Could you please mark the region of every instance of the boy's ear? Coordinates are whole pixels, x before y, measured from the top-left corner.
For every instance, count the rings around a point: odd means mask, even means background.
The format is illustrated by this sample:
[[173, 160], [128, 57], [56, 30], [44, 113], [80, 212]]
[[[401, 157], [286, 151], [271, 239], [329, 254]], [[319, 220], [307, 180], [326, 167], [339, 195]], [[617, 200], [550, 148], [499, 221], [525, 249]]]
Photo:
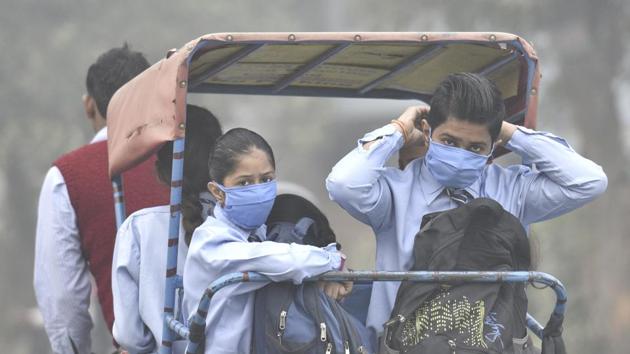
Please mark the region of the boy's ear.
[[208, 190], [213, 196], [217, 202], [218, 203], [223, 207], [224, 206], [225, 198], [225, 194], [215, 183], [211, 181], [207, 185]]
[[431, 132], [431, 128], [427, 120], [426, 119], [422, 119], [421, 124], [420, 122], [421, 129], [423, 133], [425, 136], [426, 141], [428, 144], [428, 137], [429, 137]]
[[82, 101], [84, 106], [84, 110], [87, 118], [93, 121], [96, 117], [96, 103], [94, 99], [89, 95], [85, 93], [82, 97]]

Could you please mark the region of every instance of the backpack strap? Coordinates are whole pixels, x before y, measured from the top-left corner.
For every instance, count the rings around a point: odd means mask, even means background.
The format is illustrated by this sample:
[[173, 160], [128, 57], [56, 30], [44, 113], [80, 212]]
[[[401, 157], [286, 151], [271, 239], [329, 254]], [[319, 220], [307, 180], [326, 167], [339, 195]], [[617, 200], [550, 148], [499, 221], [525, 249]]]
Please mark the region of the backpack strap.
[[329, 348], [332, 343], [332, 334], [329, 328], [324, 315], [321, 302], [320, 301], [318, 284], [302, 284], [303, 289], [304, 303], [305, 309], [315, 321], [317, 328], [318, 337], [320, 342], [325, 349]]
[[344, 354], [354, 353], [357, 352], [362, 345], [361, 343], [361, 339], [349, 319], [348, 314], [336, 301], [326, 296], [330, 307], [335, 317], [339, 323], [342, 331], [343, 338]]
[[310, 218], [306, 217], [301, 217], [295, 225], [294, 230], [295, 235], [299, 237], [300, 239], [304, 240], [305, 237], [310, 229], [313, 228], [315, 234], [317, 235], [318, 229], [317, 231], [317, 226], [314, 220]]

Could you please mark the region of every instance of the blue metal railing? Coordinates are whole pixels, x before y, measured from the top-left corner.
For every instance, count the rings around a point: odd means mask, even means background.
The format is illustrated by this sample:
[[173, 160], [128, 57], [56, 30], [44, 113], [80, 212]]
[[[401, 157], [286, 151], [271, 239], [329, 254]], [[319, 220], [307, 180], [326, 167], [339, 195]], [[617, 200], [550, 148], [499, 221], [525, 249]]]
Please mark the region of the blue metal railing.
[[[545, 285], [553, 290], [556, 295], [556, 302], [553, 312], [559, 315], [564, 315], [567, 294], [563, 284], [553, 276], [542, 272], [517, 271], [513, 272], [457, 271], [447, 271], [443, 272], [429, 271], [394, 272], [374, 271], [358, 271], [342, 272], [334, 271], [315, 277], [307, 279], [306, 281], [351, 281], [357, 283], [367, 283], [375, 281], [411, 281], [425, 283], [448, 283], [459, 282], [482, 283], [532, 283]], [[206, 290], [201, 299], [196, 312], [191, 319], [190, 328], [186, 328], [182, 323], [169, 316], [165, 317], [165, 325], [183, 338], [188, 339], [188, 344], [186, 350], [187, 354], [195, 354], [205, 334], [206, 319], [212, 296], [221, 289], [229, 285], [244, 282], [270, 282], [267, 277], [258, 273], [243, 272], [227, 274], [214, 281]], [[544, 328], [528, 313], [527, 318], [528, 328], [541, 339]]]
[[112, 178], [112, 183], [115, 213], [116, 229], [120, 228], [126, 217], [123, 186], [122, 181], [122, 175], [117, 175]]
[[181, 280], [177, 275], [178, 244], [181, 213], [182, 186], [185, 140], [184, 138], [180, 138], [173, 141], [173, 153], [171, 183], [170, 214], [166, 274], [166, 278], [164, 298], [164, 323], [162, 335], [162, 341], [159, 351], [160, 354], [172, 354], [172, 343], [175, 339], [173, 334], [180, 332], [168, 326], [166, 320], [174, 317], [176, 287], [181, 286]]

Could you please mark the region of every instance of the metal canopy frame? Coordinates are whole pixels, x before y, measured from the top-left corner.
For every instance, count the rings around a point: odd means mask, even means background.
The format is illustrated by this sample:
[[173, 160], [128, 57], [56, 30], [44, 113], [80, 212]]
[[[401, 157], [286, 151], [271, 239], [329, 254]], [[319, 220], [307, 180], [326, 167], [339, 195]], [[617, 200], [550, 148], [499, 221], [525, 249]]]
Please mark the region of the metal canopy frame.
[[[536, 124], [537, 92], [540, 77], [536, 53], [528, 43], [518, 36], [506, 33], [475, 32], [445, 33], [382, 33], [374, 32], [346, 33], [221, 33], [205, 35], [190, 42], [155, 64], [123, 87], [113, 96], [108, 109], [110, 176], [114, 176], [138, 163], [156, 151], [161, 144], [184, 136], [186, 96], [190, 93], [203, 93], [327, 97], [404, 99], [429, 101], [436, 83], [448, 73], [456, 71], [474, 71], [497, 80], [497, 85], [507, 87], [509, 94], [504, 91], [507, 115], [510, 122], [534, 128]], [[359, 62], [352, 62], [355, 56], [361, 57]], [[461, 55], [466, 59], [453, 60]], [[273, 51], [283, 52], [274, 56]]]

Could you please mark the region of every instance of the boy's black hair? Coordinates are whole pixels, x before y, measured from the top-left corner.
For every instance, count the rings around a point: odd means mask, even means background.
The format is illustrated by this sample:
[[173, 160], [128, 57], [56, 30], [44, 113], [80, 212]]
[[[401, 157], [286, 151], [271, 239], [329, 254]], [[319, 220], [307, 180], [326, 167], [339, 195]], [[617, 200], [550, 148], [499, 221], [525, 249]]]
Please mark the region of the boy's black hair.
[[470, 73], [456, 73], [450, 75], [438, 85], [430, 102], [430, 110], [427, 120], [433, 131], [450, 117], [478, 124], [487, 125], [493, 143], [499, 135], [502, 123], [505, 117], [505, 108], [501, 93], [494, 83], [481, 75]]
[[86, 79], [86, 86], [88, 94], [95, 100], [97, 108], [102, 117], [106, 119], [107, 107], [113, 95], [119, 88], [149, 67], [149, 63], [142, 53], [131, 51], [126, 42], [121, 48], [113, 48], [99, 56], [96, 62], [89, 67]]
[[277, 196], [270, 214], [266, 222], [268, 229], [272, 227], [274, 223], [297, 223], [301, 218], [306, 217], [310, 218], [315, 222], [316, 228], [310, 228], [304, 239], [304, 244], [319, 247], [327, 246], [328, 244], [336, 242], [336, 236], [323, 212], [312, 203], [306, 199], [297, 195], [291, 194], [282, 194]]

